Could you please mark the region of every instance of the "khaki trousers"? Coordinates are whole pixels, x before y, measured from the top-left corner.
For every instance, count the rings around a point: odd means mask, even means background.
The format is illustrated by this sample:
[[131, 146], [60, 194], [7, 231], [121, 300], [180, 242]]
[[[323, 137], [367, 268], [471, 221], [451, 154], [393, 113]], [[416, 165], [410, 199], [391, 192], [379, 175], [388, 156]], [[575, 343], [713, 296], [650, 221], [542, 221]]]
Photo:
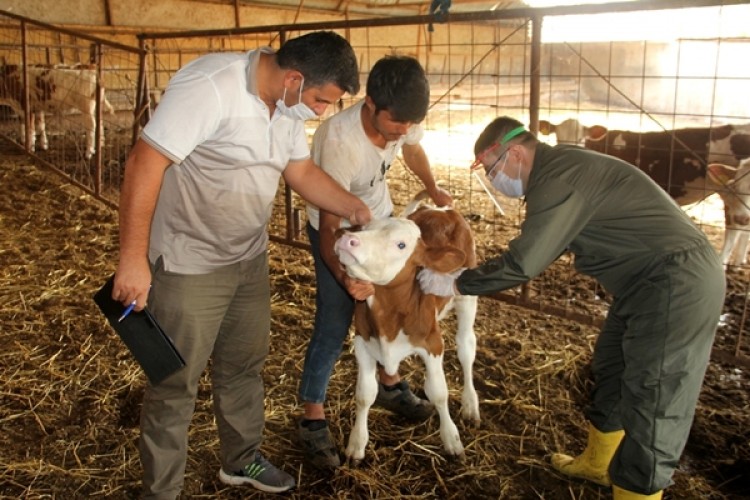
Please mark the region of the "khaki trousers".
[[207, 274], [185, 275], [166, 272], [158, 261], [154, 268], [152, 288], [148, 303], [153, 314], [186, 361], [186, 366], [155, 386], [147, 385], [141, 415], [141, 436], [139, 446], [143, 472], [144, 498], [175, 499], [183, 487], [188, 445], [188, 429], [194, 410], [199, 380], [210, 358], [212, 362], [210, 369], [214, 411], [218, 427], [221, 465], [226, 472], [238, 470], [251, 461], [261, 442], [264, 425], [264, 391], [261, 371], [269, 348], [270, 316], [270, 293], [267, 256], [265, 252], [254, 259], [227, 266]]

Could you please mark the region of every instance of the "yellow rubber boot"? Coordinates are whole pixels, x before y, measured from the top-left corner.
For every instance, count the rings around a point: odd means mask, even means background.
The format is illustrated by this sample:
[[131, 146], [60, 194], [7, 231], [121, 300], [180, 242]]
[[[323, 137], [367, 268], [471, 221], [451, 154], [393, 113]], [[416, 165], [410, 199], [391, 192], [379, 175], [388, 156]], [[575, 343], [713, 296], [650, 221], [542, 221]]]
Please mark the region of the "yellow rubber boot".
[[662, 500], [663, 490], [649, 495], [645, 495], [625, 490], [615, 485], [612, 486], [613, 492], [613, 500]]
[[603, 486], [610, 486], [611, 482], [608, 473], [608, 467], [624, 435], [622, 430], [603, 433], [590, 424], [587, 446], [581, 455], [575, 458], [564, 454], [557, 453], [552, 455], [551, 460], [553, 468], [566, 475], [592, 481]]

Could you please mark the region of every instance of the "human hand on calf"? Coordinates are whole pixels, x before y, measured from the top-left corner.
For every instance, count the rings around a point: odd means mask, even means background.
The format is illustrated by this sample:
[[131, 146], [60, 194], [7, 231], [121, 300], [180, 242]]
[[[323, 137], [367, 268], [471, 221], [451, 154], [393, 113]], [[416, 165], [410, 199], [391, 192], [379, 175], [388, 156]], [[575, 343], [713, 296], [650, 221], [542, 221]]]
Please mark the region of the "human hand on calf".
[[366, 205], [362, 204], [362, 208], [356, 208], [348, 218], [349, 222], [352, 226], [365, 225], [372, 220], [372, 216], [371, 212]]

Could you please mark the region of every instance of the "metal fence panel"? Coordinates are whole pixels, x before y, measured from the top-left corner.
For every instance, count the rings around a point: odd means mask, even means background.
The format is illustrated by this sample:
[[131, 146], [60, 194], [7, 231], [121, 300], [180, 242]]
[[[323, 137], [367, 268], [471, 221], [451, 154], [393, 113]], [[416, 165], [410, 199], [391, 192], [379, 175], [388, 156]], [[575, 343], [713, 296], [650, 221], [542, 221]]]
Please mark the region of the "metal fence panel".
[[[383, 55], [395, 53], [417, 57], [426, 69], [431, 86], [431, 107], [424, 124], [426, 132], [423, 144], [439, 182], [453, 193], [457, 208], [466, 215], [476, 235], [480, 260], [499, 254], [519, 231], [524, 214], [523, 204], [500, 197], [500, 209], [466, 168], [473, 159], [473, 142], [487, 123], [500, 114], [516, 117], [536, 132], [542, 119], [555, 123], [574, 117], [585, 125], [605, 125], [611, 129], [650, 131], [686, 127], [750, 123], [750, 103], [745, 95], [750, 82], [750, 69], [741, 63], [750, 51], [749, 40], [724, 38], [699, 40], [556, 43], [541, 44], [538, 37], [545, 10], [522, 9], [452, 15], [449, 23], [436, 24], [434, 34], [426, 31], [427, 16], [179, 33], [143, 33], [131, 42], [148, 50], [127, 50], [43, 26], [27, 27], [25, 45], [22, 22], [12, 17], [0, 24], [0, 53], [8, 65], [24, 60], [31, 64], [97, 63], [98, 80], [116, 111], [114, 116], [102, 115], [104, 145], [93, 160], [84, 159], [81, 128], [75, 122], [76, 114], [63, 114], [50, 121], [55, 146], [39, 155], [74, 180], [110, 201], [116, 200], [124, 158], [140, 125], [146, 120], [175, 71], [200, 55], [220, 51], [245, 51], [268, 45], [278, 47], [282, 41], [318, 29], [335, 30], [351, 42], [360, 63], [362, 90], [358, 96], [345, 96], [344, 107], [362, 99], [369, 69]], [[608, 296], [594, 281], [575, 272], [570, 255], [563, 255], [552, 267], [524, 287], [499, 294], [496, 298], [590, 324], [600, 324], [608, 308]], [[729, 286], [724, 320], [718, 334], [734, 338], [735, 359], [748, 359], [750, 347], [744, 345], [748, 289], [748, 267], [740, 266], [728, 270]], [[306, 247], [304, 202], [281, 183], [269, 229], [273, 241]], [[721, 201], [707, 193], [707, 199], [688, 210], [719, 249], [723, 239], [723, 215]], [[419, 180], [398, 161], [388, 174], [396, 209], [403, 207], [421, 188]], [[6, 116], [0, 125], [4, 134], [21, 142], [19, 117]], [[307, 122], [310, 138], [320, 121]], [[542, 140], [555, 143], [555, 136], [539, 135]], [[547, 13], [569, 12], [560, 7]], [[604, 6], [587, 7], [593, 13]], [[332, 108], [322, 119], [337, 111]]]

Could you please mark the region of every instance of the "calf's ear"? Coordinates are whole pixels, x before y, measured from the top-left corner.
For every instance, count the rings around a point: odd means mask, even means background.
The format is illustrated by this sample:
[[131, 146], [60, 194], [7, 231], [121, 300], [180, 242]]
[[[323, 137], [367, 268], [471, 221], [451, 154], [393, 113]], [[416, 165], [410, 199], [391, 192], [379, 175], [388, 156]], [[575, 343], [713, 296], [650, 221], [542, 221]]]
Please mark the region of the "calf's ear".
[[463, 266], [466, 259], [465, 252], [455, 247], [443, 247], [441, 248], [430, 248], [426, 249], [423, 255], [423, 259], [422, 266], [441, 273], [448, 273], [456, 270]]
[[585, 132], [586, 138], [590, 140], [597, 141], [603, 139], [606, 135], [608, 131], [606, 127], [599, 125], [593, 125], [595, 126], [588, 127]]
[[543, 134], [544, 135], [549, 135], [554, 132], [554, 128], [555, 126], [550, 122], [546, 120], [539, 120], [539, 133]]
[[707, 166], [708, 179], [718, 185], [727, 185], [734, 180], [737, 170], [736, 168], [724, 164], [712, 163]]

